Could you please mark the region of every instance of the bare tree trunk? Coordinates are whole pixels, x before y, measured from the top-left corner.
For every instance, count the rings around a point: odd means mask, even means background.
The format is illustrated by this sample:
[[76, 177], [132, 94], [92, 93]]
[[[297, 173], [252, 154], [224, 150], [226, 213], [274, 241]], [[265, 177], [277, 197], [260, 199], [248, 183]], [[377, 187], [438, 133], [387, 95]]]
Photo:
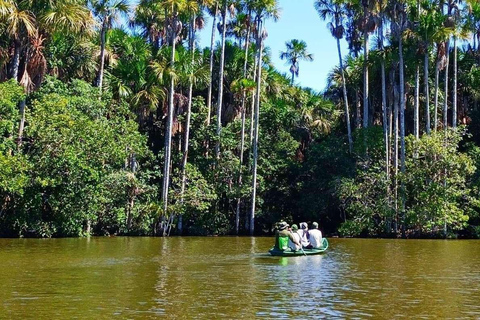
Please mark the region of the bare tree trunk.
[[106, 22], [104, 22], [100, 33], [100, 42], [101, 46], [100, 57], [100, 64], [97, 79], [97, 87], [99, 88], [100, 92], [102, 91], [104, 72], [105, 56], [106, 36]]
[[[172, 131], [173, 118], [174, 104], [174, 79], [175, 78], [171, 77], [170, 82], [169, 99], [169, 103], [167, 121], [165, 137], [165, 154], [163, 176], [163, 183], [162, 194], [161, 199], [163, 203], [163, 212], [164, 216], [167, 215], [168, 203], [168, 196], [170, 171], [171, 155]], [[175, 53], [176, 31], [176, 25], [177, 17], [175, 12], [172, 24], [171, 32], [172, 46], [170, 66], [173, 71], [175, 64]], [[163, 225], [161, 227], [163, 230], [163, 234], [165, 237], [167, 231]], [[172, 10], [173, 13], [173, 7]]]
[[452, 103], [452, 127], [455, 128], [457, 127], [457, 50], [456, 37], [454, 37], [454, 44], [453, 42], [454, 50], [454, 54], [453, 69], [454, 67], [453, 74], [453, 82]]
[[252, 190], [252, 201], [249, 226], [250, 235], [254, 235], [255, 206], [256, 200], [257, 180], [256, 182], [257, 176], [258, 150], [259, 124], [260, 93], [261, 87], [262, 60], [263, 44], [263, 24], [261, 20], [259, 20], [259, 24], [257, 40], [257, 46], [259, 47], [258, 56], [258, 65], [256, 97], [255, 110], [255, 117], [253, 147], [253, 167]]
[[342, 84], [344, 101], [345, 111], [345, 117], [346, 121], [347, 131], [349, 146], [349, 152], [352, 153], [353, 149], [353, 142], [351, 130], [349, 111], [348, 102], [348, 98], [346, 84], [343, 66], [343, 61], [341, 53], [340, 39], [338, 37], [337, 39], [337, 49], [339, 57], [339, 60], [342, 78]]
[[[390, 181], [390, 155], [389, 136], [388, 113], [387, 98], [386, 85], [385, 62], [384, 40], [384, 36], [383, 25], [384, 21], [383, 14], [381, 14], [380, 26], [378, 31], [379, 35], [380, 51], [382, 55], [381, 62], [381, 74], [382, 96], [382, 120], [384, 137], [385, 157], [385, 166], [386, 180], [388, 181], [386, 189], [386, 194], [388, 207], [390, 207], [391, 202]], [[392, 232], [391, 231], [391, 217], [387, 216], [385, 231], [388, 233]], [[383, 5], [383, 0], [380, 4]]]
[[[26, 98], [23, 98], [21, 102], [20, 100], [19, 106], [20, 120], [18, 136], [17, 142], [18, 148], [20, 148], [22, 144], [23, 140], [23, 135], [25, 124], [25, 116], [26, 102]], [[22, 79], [26, 74], [27, 72], [27, 68], [29, 61], [29, 51], [28, 49], [26, 50], [24, 68], [22, 75]], [[25, 89], [27, 93], [29, 92], [28, 88], [25, 88]]]
[[[400, 131], [401, 153], [400, 157], [401, 161], [400, 166], [401, 173], [404, 174], [405, 172], [405, 113], [406, 103], [405, 94], [404, 65], [402, 36], [404, 27], [403, 14], [402, 14], [400, 19], [401, 25], [400, 24], [401, 32], [399, 39], [399, 63], [400, 91], [399, 89], [400, 97]], [[402, 237], [406, 237], [405, 230], [405, 188], [403, 180], [401, 186], [401, 202], [402, 224]]]
[[415, 81], [414, 102], [414, 135], [417, 140], [419, 139], [420, 132], [419, 119], [419, 108], [420, 76], [420, 71], [419, 64], [416, 65], [415, 76]]
[[439, 79], [439, 75], [440, 69], [439, 71], [440, 65], [439, 67], [440, 62], [437, 58], [435, 73], [435, 82], [434, 101], [434, 120], [433, 129], [435, 133], [437, 131], [438, 121], [438, 99]]
[[18, 81], [18, 77], [20, 61], [21, 46], [21, 42], [17, 40], [15, 40], [14, 43], [14, 53], [12, 61], [11, 70], [11, 78], [15, 80], [16, 81]]
[[[382, 94], [382, 118], [384, 135], [385, 157], [385, 167], [386, 177], [387, 181], [390, 181], [390, 161], [389, 157], [390, 153], [389, 142], [389, 135], [387, 115], [388, 111], [387, 105], [386, 88], [385, 63], [384, 57], [381, 60], [381, 72]], [[388, 200], [389, 205], [390, 203], [390, 189], [388, 183], [387, 186], [386, 193]], [[380, 31], [381, 35], [381, 41], [380, 39], [382, 53], [383, 51], [383, 28], [382, 26]], [[387, 224], [388, 229], [387, 232], [390, 232], [390, 227], [388, 222]]]
[[220, 62], [219, 79], [218, 95], [217, 104], [217, 125], [216, 136], [217, 140], [215, 150], [215, 156], [217, 163], [220, 157], [220, 144], [222, 125], [221, 116], [222, 118], [223, 98], [223, 79], [224, 71], [225, 51], [226, 29], [227, 0], [224, 0], [224, 6], [222, 12], [222, 41]]
[[449, 77], [448, 73], [449, 63], [449, 40], [447, 40], [445, 45], [446, 49], [446, 65], [445, 69], [444, 90], [444, 101], [443, 116], [443, 120], [444, 130], [447, 130], [448, 124], [448, 81]]
[[430, 120], [430, 112], [429, 85], [429, 66], [428, 47], [427, 49], [424, 58], [424, 86], [425, 104], [425, 108], [426, 130], [426, 134], [430, 134], [431, 125]]
[[19, 105], [20, 121], [18, 136], [17, 143], [18, 147], [20, 147], [23, 141], [23, 135], [25, 123], [25, 115], [26, 103], [26, 99], [24, 98], [20, 101]]
[[393, 143], [394, 149], [394, 177], [395, 175], [394, 184], [394, 194], [395, 220], [395, 226], [394, 228], [396, 235], [398, 231], [399, 214], [398, 216], [398, 182], [399, 154], [398, 150], [399, 148], [398, 144], [399, 132], [399, 113], [400, 101], [399, 87], [397, 84], [395, 78], [394, 83], [394, 117], [393, 115], [394, 121], [394, 139]]
[[361, 110], [361, 102], [360, 100], [358, 90], [355, 94], [356, 110], [356, 128], [359, 129], [362, 127]]
[[208, 88], [207, 103], [207, 117], [206, 122], [208, 127], [210, 125], [211, 117], [211, 104], [212, 96], [213, 74], [213, 70], [214, 50], [214, 46], [216, 21], [218, 8], [218, 1], [216, 1], [215, 4], [215, 14], [213, 18], [212, 31], [211, 37], [210, 52], [210, 62], [209, 66], [210, 76], [210, 83]]
[[[238, 186], [241, 187], [242, 185], [242, 177], [243, 157], [244, 153], [245, 137], [245, 110], [246, 109], [242, 108], [241, 113], [241, 120], [242, 124], [241, 137], [240, 156], [239, 169]], [[235, 226], [236, 233], [238, 236], [239, 232], [240, 215], [241, 201], [241, 197], [240, 195], [237, 199], [236, 207]]]
[[[190, 32], [189, 45], [191, 52], [192, 57], [191, 58], [192, 68], [189, 83], [188, 100], [186, 120], [184, 144], [182, 161], [181, 168], [181, 173], [182, 179], [181, 183], [180, 200], [183, 205], [184, 199], [184, 195], [186, 184], [186, 168], [188, 159], [189, 139], [190, 126], [191, 118], [191, 114], [193, 90], [193, 66], [195, 58], [195, 15], [192, 15], [190, 26]], [[178, 218], [178, 230], [181, 235], [183, 228], [183, 216], [180, 214]]]
[[[369, 53], [368, 42], [368, 37], [369, 37], [365, 21], [364, 34], [364, 64], [363, 68], [364, 74], [363, 92], [364, 90], [363, 103], [363, 128], [367, 128], [369, 121], [369, 108], [368, 101], [369, 97], [368, 68], [368, 57]], [[367, 6], [364, 6], [364, 19], [366, 22], [367, 12]]]
[[[254, 114], [256, 97], [256, 93], [254, 92], [253, 91], [252, 96], [250, 111], [250, 132], [249, 136], [250, 142], [250, 146], [253, 146], [254, 130]], [[257, 72], [258, 60], [257, 55], [255, 55], [254, 64], [254, 68], [253, 79], [256, 79]], [[250, 161], [251, 157], [252, 148], [249, 148], [248, 154], [247, 159], [248, 157], [248, 170], [251, 171], [252, 161]]]
[[[242, 185], [242, 171], [244, 155], [245, 137], [245, 132], [246, 112], [245, 108], [246, 96], [246, 92], [244, 88], [242, 95], [241, 110], [241, 137], [240, 156], [239, 169], [238, 186], [241, 187]], [[243, 76], [246, 80], [247, 76], [248, 51], [249, 48], [250, 30], [251, 30], [250, 25], [248, 25], [245, 43], [245, 48]], [[237, 199], [236, 209], [235, 226], [237, 236], [239, 233], [240, 210], [241, 200], [240, 195]], [[250, 18], [250, 10], [248, 16]]]
[[[135, 197], [135, 186], [134, 186], [130, 188], [129, 189], [127, 193], [127, 202], [126, 206], [127, 218], [126, 224], [127, 226], [127, 231], [130, 232], [132, 226], [133, 212]], [[136, 171], [136, 163], [135, 154], [133, 153], [132, 152], [126, 160], [126, 168], [124, 169], [130, 169], [132, 174], [135, 175]]]

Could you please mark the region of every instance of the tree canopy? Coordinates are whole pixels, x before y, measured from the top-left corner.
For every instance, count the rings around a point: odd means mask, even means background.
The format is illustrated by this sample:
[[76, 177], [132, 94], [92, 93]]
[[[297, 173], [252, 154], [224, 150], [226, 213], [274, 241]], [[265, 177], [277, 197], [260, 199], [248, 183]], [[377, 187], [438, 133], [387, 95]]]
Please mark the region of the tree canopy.
[[[298, 64], [321, 58], [322, 52], [309, 52], [304, 40], [290, 39], [280, 56], [289, 64], [291, 76], [277, 71], [271, 62], [264, 21], [280, 19], [277, 0], [171, 1], [143, 0], [134, 8], [124, 1], [0, 1], [0, 6], [0, 236], [152, 235], [270, 234], [278, 220], [317, 221], [325, 233], [348, 236], [429, 237], [479, 237], [480, 133], [478, 105], [480, 77], [479, 32], [480, 10], [475, 2], [441, 1], [361, 1], [327, 0], [315, 1], [313, 5], [337, 42], [339, 66], [332, 69], [324, 93], [297, 86], [293, 80], [300, 75]], [[195, 36], [209, 14], [214, 19], [210, 48], [199, 48]], [[121, 14], [131, 18], [127, 27], [112, 23]], [[348, 52], [341, 53], [340, 40], [348, 42]], [[223, 37], [215, 42], [216, 28]]]

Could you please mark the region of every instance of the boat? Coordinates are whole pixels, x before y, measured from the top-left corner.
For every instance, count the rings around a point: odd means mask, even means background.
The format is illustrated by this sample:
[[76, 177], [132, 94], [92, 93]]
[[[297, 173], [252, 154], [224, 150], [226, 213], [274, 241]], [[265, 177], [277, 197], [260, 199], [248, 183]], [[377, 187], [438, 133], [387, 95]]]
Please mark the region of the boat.
[[273, 256], [280, 256], [284, 257], [295, 256], [304, 256], [321, 254], [325, 252], [328, 248], [329, 244], [328, 245], [328, 241], [326, 238], [322, 238], [322, 245], [320, 248], [314, 249], [303, 249], [295, 251], [293, 251], [290, 249], [284, 250], [280, 250], [273, 247], [269, 250], [269, 253]]

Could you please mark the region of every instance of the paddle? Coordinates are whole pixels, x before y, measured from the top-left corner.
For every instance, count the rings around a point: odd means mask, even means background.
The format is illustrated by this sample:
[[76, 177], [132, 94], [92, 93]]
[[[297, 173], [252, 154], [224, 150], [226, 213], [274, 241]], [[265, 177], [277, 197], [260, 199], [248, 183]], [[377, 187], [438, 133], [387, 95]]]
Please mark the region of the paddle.
[[301, 246], [301, 250], [304, 255], [307, 256], [303, 249], [303, 246]]

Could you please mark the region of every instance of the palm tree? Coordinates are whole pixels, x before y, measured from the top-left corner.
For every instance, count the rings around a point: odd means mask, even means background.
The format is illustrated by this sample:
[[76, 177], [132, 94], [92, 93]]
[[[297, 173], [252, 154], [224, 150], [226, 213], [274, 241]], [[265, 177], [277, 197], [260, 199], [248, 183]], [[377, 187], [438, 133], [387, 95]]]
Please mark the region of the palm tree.
[[263, 47], [263, 42], [266, 37], [266, 33], [264, 31], [262, 21], [258, 16], [258, 20], [258, 24], [257, 22], [258, 30], [257, 40], [258, 54], [257, 60], [258, 66], [256, 85], [257, 85], [255, 98], [254, 121], [253, 146], [253, 163], [252, 168], [253, 172], [252, 176], [252, 205], [251, 209], [249, 225], [249, 230], [251, 236], [254, 232], [255, 206], [257, 185], [256, 183], [257, 177], [258, 155], [258, 147], [259, 125], [260, 92], [261, 88], [262, 57]]
[[31, 11], [26, 8], [19, 7], [22, 3], [17, 4], [14, 2], [6, 2], [2, 4], [0, 12], [2, 13], [0, 22], [1, 21], [5, 23], [7, 34], [12, 38], [14, 45], [14, 52], [11, 60], [10, 75], [8, 77], [18, 81], [20, 60], [22, 48], [22, 43], [25, 42], [27, 37], [31, 37], [35, 35], [37, 29], [35, 17]]
[[[211, 14], [213, 17], [211, 36], [209, 67], [210, 73], [210, 81], [208, 89], [207, 100], [207, 114], [206, 125], [208, 126], [210, 125], [211, 111], [212, 94], [213, 78], [214, 51], [214, 45], [216, 29], [216, 20], [218, 13], [219, 2], [220, 1], [216, 0], [213, 2], [215, 3], [214, 8]], [[207, 145], [207, 149], [208, 151], [208, 147]]]
[[[420, 83], [420, 61], [415, 61], [415, 78], [414, 101], [414, 137], [418, 140], [420, 136], [420, 118], [419, 111], [420, 105], [419, 107]], [[410, 19], [414, 21], [415, 26], [413, 30], [418, 31], [418, 27], [420, 15], [420, 0], [417, 0], [416, 11], [412, 10], [416, 15]], [[421, 45], [419, 39], [416, 39], [417, 45]], [[417, 58], [416, 56], [415, 54], [415, 58]]]
[[462, 38], [465, 39], [469, 37], [464, 33], [468, 33], [467, 29], [469, 25], [466, 23], [461, 25], [462, 22], [461, 13], [456, 2], [451, 3], [449, 2], [450, 6], [456, 10], [453, 14], [453, 19], [454, 23], [453, 32], [454, 59], [453, 64], [453, 78], [452, 101], [452, 127], [455, 128], [457, 127], [457, 92], [458, 82], [457, 75], [458, 77], [457, 62], [457, 40]]
[[167, 96], [165, 78], [165, 74], [167, 67], [167, 59], [160, 53], [152, 54], [151, 46], [142, 38], [138, 36], [129, 36], [123, 30], [115, 29], [110, 32], [108, 40], [114, 49], [113, 53], [119, 57], [115, 65], [106, 76], [108, 78], [109, 86], [116, 98], [126, 98], [130, 105], [138, 113], [138, 121], [142, 130], [144, 125], [145, 119], [147, 114], [157, 109], [161, 102], [165, 101]]
[[285, 43], [286, 47], [286, 51], [280, 53], [280, 59], [285, 60], [290, 66], [290, 71], [292, 75], [291, 83], [293, 86], [295, 76], [299, 75], [299, 60], [309, 61], [313, 61], [313, 54], [307, 52], [307, 46], [306, 42], [302, 40], [293, 39]]
[[264, 19], [271, 17], [275, 20], [279, 17], [279, 12], [277, 0], [260, 0], [254, 5], [253, 10], [256, 12], [257, 32], [256, 36], [258, 53], [257, 56], [257, 65], [256, 82], [257, 86], [255, 96], [254, 123], [254, 128], [252, 143], [253, 154], [252, 175], [252, 202], [250, 210], [249, 225], [249, 231], [250, 235], [254, 235], [254, 228], [256, 204], [257, 178], [258, 154], [258, 148], [260, 105], [261, 81], [262, 67], [263, 61], [262, 57], [264, 40], [266, 39], [268, 33], [264, 29]]
[[130, 24], [133, 27], [140, 27], [142, 30], [142, 36], [147, 39], [154, 47], [157, 51], [160, 47], [160, 41], [164, 39], [165, 33], [164, 25], [166, 20], [165, 12], [162, 8], [160, 1], [148, 0], [141, 0], [135, 10], [134, 17]]
[[97, 77], [96, 84], [100, 91], [102, 91], [103, 80], [104, 76], [105, 54], [106, 38], [106, 34], [108, 30], [112, 27], [113, 22], [117, 20], [120, 14], [127, 14], [129, 10], [129, 6], [127, 0], [90, 0], [94, 15], [96, 16], [100, 25], [100, 64]]
[[[254, 88], [251, 81], [248, 81], [247, 69], [248, 65], [248, 57], [251, 33], [253, 23], [251, 19], [252, 8], [253, 2], [248, 0], [243, 3], [245, 11], [247, 12], [244, 17], [241, 26], [246, 27], [245, 42], [245, 49], [244, 60], [243, 77], [241, 87], [242, 87], [241, 110], [241, 134], [240, 157], [239, 169], [238, 184], [240, 187], [242, 184], [242, 170], [244, 159], [245, 137], [245, 131], [246, 113], [245, 106], [247, 95], [246, 97], [247, 90], [252, 91]], [[237, 200], [236, 210], [235, 225], [236, 234], [240, 233], [239, 232], [240, 210], [241, 201], [241, 197], [238, 197]], [[242, 30], [239, 31], [242, 33]], [[253, 115], [253, 109], [252, 112]]]
[[[425, 107], [425, 123], [426, 133], [430, 134], [431, 127], [429, 83], [429, 61], [430, 47], [435, 39], [439, 37], [444, 29], [442, 25], [443, 19], [441, 14], [431, 2], [424, 2], [422, 6], [423, 11], [419, 18], [419, 22], [418, 33], [421, 39], [420, 48], [424, 55], [424, 85]], [[438, 102], [438, 88], [436, 88], [436, 99]], [[438, 72], [436, 72], [436, 83], [438, 83]], [[439, 70], [439, 64], [435, 70]]]
[[223, 97], [223, 85], [224, 75], [225, 53], [226, 30], [227, 22], [227, 16], [228, 0], [223, 0], [223, 8], [221, 13], [222, 17], [221, 32], [222, 30], [221, 54], [220, 58], [219, 75], [218, 93], [217, 104], [217, 126], [216, 135], [215, 158], [217, 162], [220, 157], [220, 144], [222, 125], [222, 119]]
[[67, 33], [73, 33], [88, 32], [89, 28], [92, 23], [87, 7], [75, 0], [43, 1], [18, 1], [4, 0], [0, 2], [0, 25], [5, 28], [7, 34], [13, 39], [14, 48], [9, 75], [9, 78], [20, 80], [21, 76], [30, 76], [30, 80], [36, 76], [32, 74], [19, 74], [20, 59], [24, 59], [24, 64], [31, 71], [39, 71], [41, 72], [35, 85], [38, 85], [46, 70], [40, 70], [32, 63], [37, 62], [43, 64], [45, 60], [42, 53], [43, 49], [43, 42], [58, 31], [63, 31]]
[[[380, 18], [378, 32], [378, 47], [381, 55], [380, 59], [381, 73], [382, 103], [382, 120], [384, 135], [385, 157], [385, 166], [386, 176], [387, 180], [390, 180], [390, 147], [389, 138], [388, 113], [387, 102], [386, 83], [385, 64], [386, 56], [384, 44], [384, 25], [385, 19], [384, 19], [386, 7], [385, 7], [387, 3], [382, 0], [378, 2], [377, 6], [377, 10], [379, 13]], [[390, 196], [390, 189], [387, 184], [387, 195]], [[391, 228], [387, 225], [388, 231]]]
[[[168, 41], [171, 45], [170, 68], [170, 77], [169, 100], [167, 114], [167, 118], [165, 140], [165, 150], [162, 191], [161, 200], [163, 204], [163, 211], [164, 215], [167, 215], [168, 203], [168, 195], [170, 179], [171, 148], [172, 144], [172, 127], [173, 121], [174, 101], [175, 79], [174, 71], [175, 67], [175, 46], [179, 39], [182, 29], [182, 25], [178, 17], [179, 12], [182, 11], [185, 5], [185, 0], [167, 0], [163, 2], [164, 8], [170, 13], [166, 30], [166, 34]], [[161, 222], [161, 229], [163, 229], [163, 236], [167, 235], [167, 230]]]
[[[405, 114], [406, 102], [404, 90], [405, 90], [403, 44], [403, 35], [407, 21], [406, 22], [405, 4], [401, 1], [399, 1], [394, 4], [395, 6], [394, 13], [397, 19], [394, 24], [395, 24], [398, 42], [399, 64], [399, 82], [400, 108], [399, 112], [400, 144], [401, 153], [400, 156], [400, 170], [402, 174], [405, 173], [405, 124]], [[401, 202], [402, 224], [402, 233], [405, 237], [405, 199], [404, 184], [402, 181], [401, 192]]]
[[0, 19], [4, 18], [6, 16], [15, 10], [15, 2], [12, 0], [0, 0]]
[[368, 22], [367, 24], [368, 18], [368, 12], [369, 0], [360, 0], [363, 7], [363, 35], [364, 45], [363, 43], [364, 49], [364, 79], [363, 84], [364, 84], [363, 107], [363, 127], [366, 128], [368, 127], [369, 117], [369, 85], [368, 66], [369, 44], [368, 39], [369, 41]]
[[337, 40], [337, 47], [342, 80], [342, 85], [344, 102], [345, 108], [345, 116], [347, 127], [347, 132], [349, 144], [349, 151], [352, 152], [353, 146], [353, 142], [351, 130], [349, 110], [346, 84], [343, 64], [343, 60], [341, 51], [340, 40], [343, 38], [344, 28], [342, 24], [342, 18], [345, 14], [343, 6], [334, 0], [317, 0], [314, 5], [319, 14], [322, 20], [326, 20], [329, 16], [332, 20], [328, 25], [332, 34]]
[[[43, 54], [45, 40], [58, 31], [63, 31], [67, 33], [78, 33], [82, 31], [87, 31], [91, 21], [88, 8], [75, 0], [66, 0], [51, 2], [18, 1], [14, 2], [8, 0], [0, 2], [0, 25], [6, 26], [7, 34], [11, 36], [14, 45], [13, 56], [10, 60], [11, 62], [9, 78], [15, 79], [26, 89], [27, 93], [40, 86], [46, 71], [46, 60]], [[21, 100], [19, 107], [21, 116], [18, 137], [18, 146], [22, 143], [25, 118], [25, 100]], [[23, 73], [19, 71], [20, 61], [23, 61]]]
[[[189, 40], [189, 44], [191, 55], [191, 62], [190, 67], [188, 97], [187, 114], [185, 128], [185, 133], [182, 162], [181, 167], [181, 187], [180, 200], [183, 204], [183, 199], [186, 183], [186, 169], [188, 157], [190, 126], [193, 89], [194, 82], [198, 82], [198, 78], [194, 75], [200, 73], [203, 69], [201, 65], [201, 60], [195, 59], [195, 33], [197, 29], [201, 29], [204, 25], [202, 17], [197, 17], [199, 10], [206, 5], [211, 5], [212, 0], [205, 0], [200, 2], [193, 1], [189, 3], [190, 5], [187, 9], [190, 13], [191, 16], [190, 21]], [[178, 229], [181, 234], [183, 221], [182, 215], [179, 215]]]

